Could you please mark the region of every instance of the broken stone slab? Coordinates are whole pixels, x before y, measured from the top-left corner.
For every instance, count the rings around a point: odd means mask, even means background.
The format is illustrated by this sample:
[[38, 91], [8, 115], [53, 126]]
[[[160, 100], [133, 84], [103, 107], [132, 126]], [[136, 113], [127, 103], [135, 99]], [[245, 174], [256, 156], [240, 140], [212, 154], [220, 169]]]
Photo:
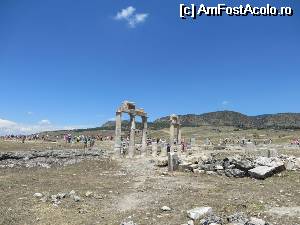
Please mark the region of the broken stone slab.
[[43, 196], [43, 194], [41, 193], [35, 193], [33, 196], [37, 198], [42, 198]]
[[206, 172], [204, 170], [196, 169], [194, 169], [193, 172], [196, 173], [200, 174], [204, 174]]
[[215, 165], [213, 164], [201, 164], [203, 165], [199, 165], [199, 169], [207, 171], [215, 171]]
[[132, 221], [128, 221], [130, 222], [123, 222], [119, 225], [138, 225]]
[[244, 225], [249, 221], [248, 218], [243, 214], [245, 213], [239, 212], [237, 213], [236, 213], [227, 217], [227, 222], [229, 222], [231, 224], [240, 224]]
[[256, 157], [255, 163], [257, 166], [261, 166], [276, 167], [284, 167], [284, 165], [283, 161], [278, 158], [272, 158], [262, 157], [258, 157], [257, 159]]
[[300, 158], [290, 157], [289, 157], [285, 159], [284, 162], [284, 163], [286, 170], [292, 171], [293, 170], [300, 170]]
[[198, 164], [199, 160], [199, 157], [195, 156], [188, 156], [185, 158], [185, 162], [186, 161], [193, 164]]
[[266, 225], [266, 222], [263, 220], [258, 218], [252, 217], [251, 217], [249, 221], [248, 220], [247, 225]]
[[156, 166], [160, 167], [164, 167], [168, 166], [168, 159], [166, 158], [160, 158], [156, 160]]
[[198, 207], [187, 211], [188, 216], [190, 219], [197, 220], [202, 218], [210, 214], [212, 214], [212, 208], [210, 207]]
[[226, 225], [246, 225], [243, 223], [229, 223]]
[[168, 155], [168, 171], [172, 172], [177, 170], [178, 168], [179, 163], [179, 159], [177, 153], [171, 152], [169, 152]]
[[255, 166], [254, 162], [249, 159], [244, 159], [240, 160], [234, 159], [230, 162], [234, 165], [235, 165], [236, 168], [244, 171], [247, 171], [254, 168]]
[[178, 170], [182, 172], [191, 172], [192, 170], [191, 166], [190, 168], [191, 164], [192, 163], [186, 162], [181, 162], [178, 166]]
[[195, 169], [196, 169], [200, 166], [197, 164], [192, 164], [189, 166], [192, 171]]
[[246, 176], [246, 172], [239, 169], [234, 168], [232, 169], [226, 169], [225, 171], [225, 175], [228, 177], [236, 177], [241, 178]]
[[299, 215], [300, 215], [300, 206], [297, 206], [293, 207], [275, 207], [268, 210], [267, 213], [271, 215], [276, 215], [276, 217], [286, 217], [284, 216], [291, 217], [295, 217]]
[[217, 170], [223, 170], [224, 169], [223, 166], [219, 165], [216, 165], [215, 168]]
[[88, 191], [85, 193], [86, 198], [87, 197], [92, 197], [93, 193], [94, 192]]
[[162, 209], [160, 210], [165, 211], [171, 211], [171, 208], [167, 206], [164, 206], [160, 208]]
[[250, 177], [258, 179], [266, 179], [268, 177], [272, 176], [276, 171], [276, 167], [260, 166], [259, 166], [255, 168], [248, 171], [248, 172], [250, 176]]
[[219, 217], [215, 215], [211, 214], [205, 217], [205, 218], [200, 220], [200, 225], [208, 225], [206, 224], [213, 225], [218, 225], [223, 224], [223, 222], [222, 218]]
[[82, 201], [81, 200], [81, 198], [79, 196], [75, 195], [74, 194], [71, 198], [76, 202]]

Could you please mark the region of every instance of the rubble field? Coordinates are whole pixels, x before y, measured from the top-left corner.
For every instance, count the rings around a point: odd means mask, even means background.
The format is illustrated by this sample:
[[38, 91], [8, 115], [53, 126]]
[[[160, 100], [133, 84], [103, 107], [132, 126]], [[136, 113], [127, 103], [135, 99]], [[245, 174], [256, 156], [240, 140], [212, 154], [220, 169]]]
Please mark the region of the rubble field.
[[[225, 172], [220, 174], [216, 172], [208, 173], [195, 172], [183, 170], [168, 172], [168, 167], [157, 167], [157, 159], [149, 157], [130, 159], [112, 159], [101, 154], [97, 155], [95, 160], [88, 159], [93, 153], [86, 158], [79, 154], [72, 154], [77, 151], [64, 152], [58, 151], [52, 154], [53, 164], [46, 160], [50, 166], [44, 167], [36, 164], [29, 166], [21, 163], [11, 167], [4, 167], [0, 169], [0, 224], [114, 224], [168, 224], [172, 225], [181, 224], [269, 224], [292, 225], [300, 224], [300, 181], [299, 170], [283, 170], [264, 180], [245, 176], [237, 178], [233, 176], [226, 176]], [[20, 159], [9, 159], [6, 153], [6, 160], [19, 160], [26, 162], [37, 159], [43, 153], [28, 152], [27, 155], [35, 156]], [[215, 162], [215, 166], [226, 158], [222, 156], [209, 158], [198, 165], [207, 165]], [[72, 159], [81, 158], [74, 163], [57, 163], [57, 158], [62, 157], [65, 161], [67, 153]], [[209, 213], [198, 213], [204, 209], [209, 208]], [[236, 156], [232, 156], [231, 162], [235, 164]]]

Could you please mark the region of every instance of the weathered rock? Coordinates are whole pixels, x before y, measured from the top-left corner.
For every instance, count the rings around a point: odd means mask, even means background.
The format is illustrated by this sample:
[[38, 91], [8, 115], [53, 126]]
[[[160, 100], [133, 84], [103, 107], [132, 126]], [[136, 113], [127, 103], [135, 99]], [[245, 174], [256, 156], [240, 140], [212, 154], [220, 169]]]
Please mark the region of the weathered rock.
[[172, 171], [176, 171], [178, 168], [179, 163], [179, 159], [177, 154], [173, 152], [169, 152], [168, 155], [168, 170], [172, 172]]
[[66, 197], [67, 195], [67, 193], [59, 193], [55, 196], [57, 196], [57, 199], [62, 199]]
[[284, 158], [284, 165], [286, 169], [287, 170], [291, 171], [292, 170], [300, 170], [300, 158], [291, 157], [288, 157]]
[[72, 197], [75, 202], [77, 202], [81, 201], [81, 198], [79, 196], [75, 195], [73, 196]]
[[204, 174], [206, 172], [204, 170], [196, 169], [194, 169], [193, 172], [196, 173], [200, 174]]
[[249, 221], [248, 221], [246, 225], [266, 225], [266, 222], [264, 220], [253, 217], [251, 217]]
[[223, 166], [219, 165], [216, 165], [215, 168], [217, 170], [223, 170], [224, 169]]
[[194, 225], [194, 221], [193, 220], [189, 220], [187, 223], [187, 225]]
[[236, 177], [241, 178], [246, 176], [246, 172], [239, 169], [226, 169], [225, 171], [225, 175], [229, 177]]
[[43, 194], [41, 193], [35, 193], [33, 196], [37, 198], [39, 198], [43, 197]]
[[0, 168], [11, 167], [29, 167], [27, 168], [38, 167], [49, 168], [52, 166], [60, 166], [77, 163], [85, 159], [90, 160], [94, 160], [98, 157], [103, 157], [103, 151], [94, 149], [89, 151], [73, 150], [69, 150], [63, 149], [65, 150], [56, 150], [36, 151], [16, 152], [12, 152], [0, 153]]
[[252, 160], [247, 159], [239, 160], [233, 159], [231, 163], [234, 165], [235, 165], [236, 168], [244, 171], [247, 171], [254, 168], [255, 166], [254, 162], [250, 161]]
[[190, 167], [191, 163], [187, 162], [183, 162], [179, 164], [178, 169], [179, 171], [184, 172], [192, 171], [192, 168]]
[[40, 201], [45, 202], [43, 203], [47, 202], [48, 199], [47, 196], [45, 196], [41, 198]]
[[200, 225], [204, 225], [223, 224], [223, 220], [219, 217], [215, 215], [209, 215], [207, 216], [203, 219], [200, 220]]
[[278, 153], [276, 149], [268, 149], [268, 156], [269, 158], [274, 157], [278, 157]]
[[132, 221], [128, 221], [130, 222], [123, 222], [119, 225], [138, 225]]
[[198, 159], [198, 164], [201, 164], [208, 161], [212, 159], [212, 156], [207, 154], [201, 154]]
[[210, 207], [198, 207], [187, 211], [188, 217], [194, 220], [197, 220], [202, 218], [210, 214], [212, 214], [212, 208]]
[[215, 171], [215, 165], [213, 164], [203, 164], [199, 166], [199, 169], [207, 171]]
[[160, 158], [156, 160], [156, 165], [159, 167], [164, 167], [168, 166], [168, 159], [166, 158]]
[[85, 194], [86, 197], [91, 197], [93, 194], [93, 192], [89, 191], [88, 190]]
[[72, 189], [69, 193], [70, 196], [75, 195], [77, 193], [73, 190]]
[[300, 158], [296, 158], [295, 163], [295, 168], [296, 170], [300, 170]]
[[199, 160], [199, 158], [195, 156], [187, 156], [185, 160], [186, 161], [192, 164], [198, 164]]
[[243, 225], [247, 223], [249, 221], [247, 217], [242, 213], [236, 213], [227, 217], [227, 222], [231, 223], [232, 224], [243, 224]]
[[249, 175], [254, 178], [259, 179], [264, 179], [271, 176], [276, 172], [277, 168], [275, 167], [261, 166], [259, 166], [255, 168], [248, 171]]
[[286, 169], [284, 167], [284, 163], [278, 158], [272, 158], [262, 157], [258, 157], [255, 161], [255, 162], [257, 166], [262, 166], [275, 167], [279, 170], [284, 169], [282, 170]]
[[171, 208], [167, 206], [164, 206], [160, 208], [162, 209], [160, 210], [165, 211], [171, 211]]

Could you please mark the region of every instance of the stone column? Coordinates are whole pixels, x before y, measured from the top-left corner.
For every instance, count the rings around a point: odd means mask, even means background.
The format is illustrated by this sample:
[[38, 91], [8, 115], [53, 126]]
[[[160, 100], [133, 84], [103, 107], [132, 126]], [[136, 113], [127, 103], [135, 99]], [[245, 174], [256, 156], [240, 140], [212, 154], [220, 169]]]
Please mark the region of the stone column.
[[161, 149], [160, 156], [164, 157], [167, 156], [167, 146], [168, 145], [165, 144], [161, 145]]
[[173, 122], [171, 122], [170, 129], [170, 145], [173, 146], [174, 144], [174, 130], [175, 130]]
[[135, 131], [136, 127], [135, 126], [135, 115], [131, 114], [130, 115], [130, 123], [131, 127], [130, 132], [130, 137], [129, 146], [128, 155], [131, 159], [134, 155], [135, 153]]
[[180, 125], [178, 125], [178, 144], [181, 144], [182, 136], [181, 129]]
[[158, 149], [157, 143], [158, 142], [154, 141], [152, 143], [152, 155], [153, 157], [157, 157], [157, 147]]
[[122, 143], [121, 142], [121, 121], [122, 123], [121, 117], [122, 113], [120, 112], [116, 112], [116, 119], [115, 136], [115, 141], [114, 152], [116, 155], [121, 156]]
[[173, 152], [169, 152], [171, 153], [168, 153], [168, 171], [171, 172], [176, 171], [178, 168], [179, 163], [179, 159], [177, 154]]
[[176, 126], [177, 131], [176, 129], [176, 136], [177, 144], [180, 144], [181, 142], [181, 133], [180, 126], [178, 123]]
[[143, 128], [142, 133], [142, 145], [141, 154], [143, 157], [146, 153], [147, 143], [147, 117], [145, 116], [143, 116], [142, 119]]

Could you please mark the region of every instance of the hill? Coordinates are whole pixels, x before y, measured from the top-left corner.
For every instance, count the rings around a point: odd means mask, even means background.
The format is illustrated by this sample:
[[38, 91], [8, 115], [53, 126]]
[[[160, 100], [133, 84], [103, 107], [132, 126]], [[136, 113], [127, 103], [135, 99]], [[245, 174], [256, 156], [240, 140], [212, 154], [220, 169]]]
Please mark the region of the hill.
[[[270, 114], [255, 116], [248, 116], [237, 112], [231, 111], [217, 111], [219, 112], [214, 112], [197, 115], [196, 114], [180, 115], [179, 116], [182, 126], [190, 126], [190, 127], [207, 125], [218, 126], [232, 126], [240, 128], [251, 128], [264, 129], [268, 128], [281, 129], [300, 129], [300, 113], [288, 113]], [[162, 117], [162, 118], [155, 120], [154, 123], [160, 123], [168, 121], [170, 117]]]
[[[213, 126], [218, 127], [226, 126], [230, 126], [242, 129], [249, 129], [253, 128], [260, 129], [300, 129], [300, 113], [287, 113], [269, 114], [254, 116], [247, 116], [247, 115], [232, 111], [218, 111], [216, 112], [205, 113], [199, 115], [195, 114], [179, 115], [180, 121], [183, 127]], [[93, 128], [81, 129], [72, 130], [71, 133], [76, 134], [81, 134], [92, 135], [96, 133], [104, 135], [113, 135], [115, 127], [115, 121], [108, 121], [100, 127]], [[165, 116], [154, 121], [148, 123], [148, 127], [153, 130], [157, 130], [165, 128], [169, 128], [169, 116]], [[70, 133], [70, 131], [55, 131], [51, 132], [43, 132], [44, 135], [46, 133], [54, 136], [55, 135], [61, 136], [65, 133]], [[129, 121], [125, 120], [122, 123], [122, 130], [126, 130], [129, 131], [130, 127]], [[139, 121], [136, 124], [137, 129], [141, 129], [142, 125]]]

